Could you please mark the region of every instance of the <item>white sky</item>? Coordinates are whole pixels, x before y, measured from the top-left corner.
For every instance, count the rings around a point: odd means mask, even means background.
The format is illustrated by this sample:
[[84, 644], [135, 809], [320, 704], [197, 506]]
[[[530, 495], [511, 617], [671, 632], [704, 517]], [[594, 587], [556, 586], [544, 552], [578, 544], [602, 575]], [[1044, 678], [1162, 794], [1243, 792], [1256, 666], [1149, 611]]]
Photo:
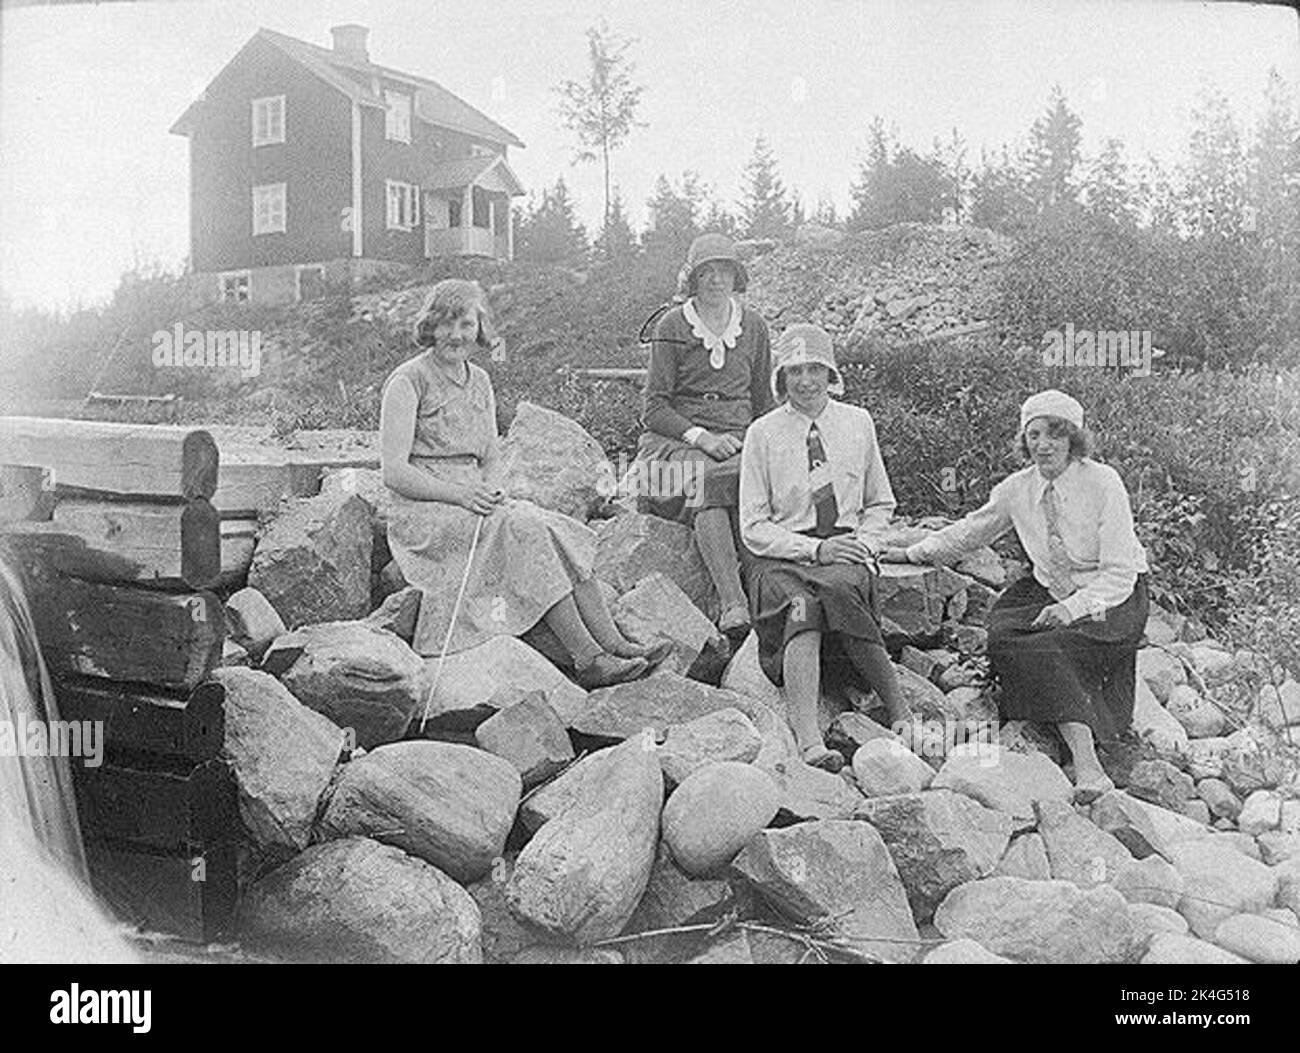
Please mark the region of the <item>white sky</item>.
[[897, 125], [902, 142], [924, 149], [955, 126], [969, 142], [968, 160], [1023, 136], [1058, 81], [1083, 121], [1085, 154], [1111, 135], [1125, 141], [1131, 159], [1181, 157], [1198, 84], [1208, 81], [1226, 92], [1238, 121], [1253, 126], [1271, 65], [1295, 87], [1300, 78], [1300, 44], [1295, 13], [1278, 6], [1139, 0], [1061, 2], [1057, 0], [715, 0], [538, 0], [518, 3], [501, 0], [158, 0], [0, 10], [0, 286], [20, 305], [64, 306], [102, 301], [136, 260], [176, 267], [188, 251], [188, 140], [167, 134], [169, 126], [261, 25], [328, 47], [332, 25], [355, 21], [369, 26], [371, 60], [437, 80], [511, 129], [527, 144], [510, 162], [531, 191], [564, 175], [593, 233], [601, 208], [599, 166], [571, 166], [572, 137], [559, 126], [552, 86], [586, 73], [585, 28], [603, 15], [615, 31], [632, 36], [646, 124], [615, 157], [614, 178], [638, 227], [656, 175], [695, 168], [733, 205], [756, 133], [767, 134], [787, 185], [798, 188], [810, 209], [824, 196], [844, 209], [873, 114]]

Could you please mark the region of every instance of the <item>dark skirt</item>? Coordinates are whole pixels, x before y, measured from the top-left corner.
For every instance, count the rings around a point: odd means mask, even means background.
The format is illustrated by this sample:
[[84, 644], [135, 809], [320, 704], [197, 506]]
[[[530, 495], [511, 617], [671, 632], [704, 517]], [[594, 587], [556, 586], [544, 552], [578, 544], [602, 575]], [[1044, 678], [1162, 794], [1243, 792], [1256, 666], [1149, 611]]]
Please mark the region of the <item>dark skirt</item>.
[[696, 513], [707, 508], [736, 508], [738, 504], [740, 454], [718, 462], [702, 450], [683, 441], [648, 432], [640, 437], [635, 464], [638, 511], [692, 526]]
[[1089, 725], [1098, 743], [1113, 743], [1130, 725], [1135, 701], [1136, 653], [1146, 625], [1149, 603], [1146, 576], [1141, 574], [1127, 601], [1106, 611], [1102, 620], [1086, 616], [1068, 626], [1033, 630], [1031, 624], [1043, 608], [1055, 602], [1049, 592], [1030, 574], [1006, 588], [990, 610], [988, 649], [991, 668], [1002, 686], [999, 704], [1002, 718], [1051, 723], [1077, 722]]
[[770, 681], [779, 688], [783, 683], [783, 655], [787, 643], [802, 632], [821, 631], [822, 682], [825, 689], [847, 684], [868, 687], [852, 657], [868, 644], [882, 645], [879, 609], [874, 573], [862, 564], [805, 565], [789, 561], [754, 557], [748, 569], [751, 615], [758, 641], [760, 667]]

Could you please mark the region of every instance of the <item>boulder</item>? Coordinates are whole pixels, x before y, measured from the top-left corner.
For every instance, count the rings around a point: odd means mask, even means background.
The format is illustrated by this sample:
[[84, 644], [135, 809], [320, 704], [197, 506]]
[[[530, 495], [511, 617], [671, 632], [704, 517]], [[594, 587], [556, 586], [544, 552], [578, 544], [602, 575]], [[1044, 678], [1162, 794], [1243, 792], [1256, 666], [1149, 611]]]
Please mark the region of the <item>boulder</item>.
[[763, 703], [776, 712], [782, 714], [785, 710], [785, 705], [779, 689], [768, 680], [758, 663], [758, 642], [756, 633], [751, 632], [730, 660], [720, 681], [720, 686]]
[[1127, 791], [1129, 795], [1172, 811], [1181, 812], [1183, 804], [1194, 796], [1195, 789], [1192, 778], [1167, 761], [1156, 759], [1136, 762], [1131, 769]]
[[556, 775], [574, 759], [574, 750], [564, 726], [541, 692], [533, 692], [516, 704], [497, 712], [476, 729], [475, 738], [481, 749], [507, 760], [520, 774], [525, 789], [531, 789]]
[[953, 721], [962, 719], [964, 715], [949, 703], [943, 691], [936, 686], [906, 667], [896, 664], [894, 668], [901, 691], [913, 715], [914, 721], [918, 718], [924, 722], [944, 726]]
[[1280, 732], [1287, 728], [1300, 726], [1300, 683], [1293, 679], [1287, 679], [1279, 687], [1268, 683], [1261, 689], [1256, 705], [1256, 715], [1269, 727]]
[[1213, 737], [1194, 740], [1190, 740], [1185, 758], [1188, 772], [1196, 780], [1207, 778], [1222, 778], [1224, 757], [1233, 749], [1233, 740], [1227, 737]]
[[1169, 965], [1173, 964], [1206, 965], [1245, 964], [1247, 960], [1215, 945], [1189, 935], [1166, 932], [1156, 932], [1151, 936], [1147, 952], [1141, 959], [1141, 964]]
[[803, 223], [794, 230], [794, 243], [802, 249], [816, 251], [824, 251], [837, 248], [844, 242], [846, 235], [841, 231], [815, 223]]
[[799, 821], [815, 819], [846, 819], [852, 816], [856, 808], [864, 797], [841, 776], [809, 766], [796, 758], [789, 758], [770, 767], [763, 768], [774, 779], [780, 790], [780, 811], [783, 821]]
[[654, 572], [661, 572], [676, 583], [696, 607], [712, 621], [720, 613], [717, 593], [697, 548], [692, 529], [681, 524], [641, 513], [624, 513], [597, 526], [598, 546], [594, 569], [597, 576], [611, 585], [621, 594], [631, 590], [640, 581]]
[[278, 677], [301, 702], [326, 716], [341, 727], [354, 729], [355, 744], [367, 749], [402, 738], [413, 717], [417, 717], [428, 689], [424, 661], [398, 636], [361, 620], [307, 626], [278, 638], [263, 658], [262, 669]]
[[907, 564], [883, 564], [876, 584], [882, 617], [881, 626], [884, 633], [912, 639], [925, 639], [937, 636], [944, 620], [946, 599], [956, 591], [951, 582], [960, 577], [945, 568]]
[[1216, 778], [1205, 778], [1196, 783], [1196, 791], [1201, 800], [1205, 802], [1213, 816], [1235, 821], [1241, 811], [1242, 803], [1235, 795], [1226, 783]]
[[1300, 834], [1277, 831], [1265, 831], [1255, 838], [1262, 860], [1270, 865], [1274, 865], [1294, 859], [1300, 858]]
[[1184, 683], [1171, 689], [1166, 706], [1167, 711], [1177, 719], [1191, 739], [1220, 736], [1227, 724], [1227, 719], [1219, 707], [1201, 697], [1195, 689]]
[[373, 543], [368, 505], [357, 495], [334, 493], [290, 501], [259, 537], [249, 571], [248, 585], [263, 593], [290, 629], [313, 623], [350, 620], [364, 617], [369, 611], [371, 557]]
[[509, 964], [543, 965], [562, 964], [624, 964], [624, 958], [619, 951], [609, 948], [573, 947], [544, 944], [535, 944], [516, 954]]
[[241, 667], [215, 670], [211, 677], [225, 687], [223, 755], [231, 761], [238, 789], [240, 815], [246, 831], [258, 846], [277, 846], [297, 853], [307, 846], [319, 803], [346, 743], [343, 731], [326, 718], [299, 703], [287, 689], [269, 674]]
[[1035, 819], [1034, 804], [1039, 801], [1071, 801], [1074, 788], [1063, 772], [1045, 756], [1037, 753], [1023, 754], [1002, 750], [991, 756], [968, 745], [953, 750], [931, 785], [932, 789], [951, 789], [971, 797], [986, 807], [1009, 814], [1020, 827], [1032, 825]]
[[1112, 881], [1118, 872], [1133, 861], [1133, 856], [1122, 843], [1076, 812], [1070, 805], [1058, 800], [1036, 801], [1039, 832], [1043, 839], [1053, 879], [1070, 881], [1084, 888]]
[[867, 797], [885, 797], [898, 794], [917, 794], [929, 786], [935, 774], [932, 768], [891, 736], [876, 738], [859, 747], [853, 756], [852, 768], [859, 788]]
[[1000, 727], [998, 739], [1001, 748], [1014, 753], [1042, 754], [1059, 767], [1067, 758], [1058, 735], [1052, 726], [1023, 720], [1007, 721]]
[[648, 883], [655, 855], [663, 797], [663, 777], [656, 757], [635, 739], [607, 751], [610, 755], [577, 801], [541, 827], [519, 854], [505, 889], [508, 904], [520, 919], [552, 935], [587, 944], [619, 934], [632, 915]]
[[657, 669], [674, 672], [707, 682], [718, 683], [730, 658], [730, 646], [726, 638], [670, 577], [657, 571], [645, 577], [613, 604], [612, 613], [622, 633], [636, 639], [666, 638], [674, 643], [674, 650]]
[[[499, 709], [522, 700], [534, 691], [540, 691], [567, 728], [586, 706], [587, 693], [567, 678], [538, 652], [513, 636], [498, 636], [490, 639], [476, 647], [446, 659], [432, 699], [428, 728], [438, 731], [470, 732]], [[437, 674], [438, 658], [425, 660], [431, 684]]]
[[1013, 964], [1010, 959], [999, 956], [988, 951], [975, 941], [968, 939], [959, 939], [944, 943], [929, 952], [923, 960], [923, 964], [958, 964], [967, 965], [1002, 964]]
[[1235, 913], [1253, 913], [1273, 905], [1279, 877], [1268, 867], [1219, 842], [1217, 836], [1174, 844], [1170, 849], [1171, 861], [1184, 880], [1184, 894], [1177, 908], [1187, 919], [1194, 934], [1205, 939], [1212, 939], [1220, 922]]
[[670, 726], [683, 724], [719, 710], [732, 709], [748, 715], [754, 711], [757, 703], [733, 691], [712, 687], [671, 672], [660, 672], [642, 679], [595, 690], [588, 696], [584, 710], [567, 723], [574, 731], [597, 739], [617, 741], [638, 735], [650, 727], [657, 737], [663, 735]]
[[1043, 838], [1038, 833], [1027, 833], [1015, 838], [1010, 844], [993, 872], [992, 876], [1007, 876], [1021, 878], [1028, 880], [1050, 880], [1052, 876]]
[[387, 596], [378, 607], [367, 616], [366, 622], [379, 628], [391, 632], [409, 645], [413, 640], [423, 595], [420, 589], [413, 586], [405, 586]]
[[369, 836], [427, 861], [464, 884], [482, 878], [502, 854], [515, 817], [521, 790], [521, 778], [512, 763], [469, 746], [442, 742], [410, 741], [381, 746], [343, 767], [320, 824], [326, 837]]
[[691, 924], [701, 920], [714, 920], [731, 898], [731, 888], [726, 880], [692, 878], [677, 866], [667, 845], [661, 842], [645, 892], [625, 930], [630, 934]]
[[617, 486], [614, 470], [599, 443], [578, 423], [550, 409], [522, 400], [517, 403], [514, 418], [501, 445], [503, 486], [512, 497], [527, 499], [543, 507], [566, 514], [584, 522], [616, 492]]
[[1119, 865], [1111, 881], [1129, 903], [1149, 903], [1176, 910], [1185, 890], [1184, 882], [1180, 873], [1162, 856], [1153, 854], [1142, 859], [1131, 859]]
[[764, 741], [753, 723], [739, 710], [728, 708], [704, 715], [686, 723], [669, 726], [663, 743], [657, 754], [665, 776], [674, 784], [680, 784], [693, 773], [703, 767], [721, 761], [748, 763], [756, 758]]
[[1108, 964], [1136, 961], [1144, 946], [1144, 933], [1129, 914], [1123, 897], [1108, 884], [1085, 889], [1069, 881], [1031, 881], [1010, 877], [993, 877], [962, 884], [949, 893], [936, 911], [934, 925], [946, 938], [971, 938], [994, 953], [1029, 963]]
[[1274, 788], [1282, 785], [1294, 775], [1292, 764], [1284, 748], [1279, 748], [1270, 740], [1268, 735], [1246, 728], [1227, 736], [1229, 747], [1222, 755], [1222, 778], [1238, 796], [1244, 798], [1256, 790]]
[[489, 876], [464, 886], [479, 910], [481, 922], [481, 939], [484, 963], [507, 964], [520, 952], [536, 943], [536, 936], [521, 924], [510, 911], [504, 896], [504, 886], [513, 866], [512, 861], [504, 858], [495, 864]]
[[1092, 821], [1102, 829], [1116, 837], [1136, 858], [1143, 858], [1155, 852], [1170, 860], [1170, 847], [1178, 842], [1203, 838], [1211, 832], [1206, 827], [1185, 816], [1137, 799], [1121, 791], [1111, 791], [1094, 803], [1091, 812]]
[[1163, 756], [1176, 756], [1187, 752], [1189, 739], [1185, 729], [1159, 702], [1146, 681], [1139, 676], [1135, 686], [1135, 702], [1131, 727], [1141, 740], [1148, 743]]
[[241, 938], [255, 947], [269, 946], [296, 960], [359, 963], [478, 963], [482, 960], [479, 911], [469, 894], [439, 869], [398, 849], [360, 836], [311, 846], [289, 862], [253, 884], [240, 905]]
[[825, 737], [826, 744], [830, 747], [841, 751], [851, 757], [866, 743], [879, 739], [899, 744], [902, 748], [902, 742], [894, 732], [861, 713], [854, 711], [847, 711], [836, 716], [827, 730]]
[[387, 535], [387, 526], [392, 507], [398, 498], [384, 483], [382, 469], [349, 466], [340, 468], [327, 468], [322, 475], [320, 493], [324, 495], [355, 495], [365, 502], [370, 514], [373, 542], [372, 567], [379, 569], [385, 566], [391, 559]]
[[1277, 879], [1277, 887], [1276, 902], [1279, 907], [1285, 908], [1300, 916], [1300, 857], [1294, 857], [1272, 866]]
[[1256, 914], [1240, 913], [1231, 916], [1221, 921], [1214, 932], [1213, 943], [1252, 962], [1267, 964], [1300, 964], [1300, 930], [1291, 925], [1272, 918]]
[[1172, 690], [1177, 685], [1187, 683], [1186, 671], [1180, 659], [1160, 647], [1146, 647], [1137, 652], [1137, 679], [1147, 684], [1158, 702], [1162, 705], [1166, 704]]
[[1283, 798], [1279, 792], [1265, 790], [1256, 790], [1247, 797], [1236, 820], [1238, 829], [1244, 833], [1255, 836], [1280, 828]]
[[670, 797], [663, 813], [663, 836], [678, 866], [688, 875], [698, 877], [714, 874], [725, 868], [745, 845], [776, 816], [781, 801], [779, 788], [769, 775], [753, 765], [727, 761], [707, 765], [686, 778]]
[[854, 814], [877, 829], [888, 847], [905, 888], [915, 918], [919, 924], [929, 920], [938, 904], [956, 886], [991, 874], [1007, 846], [1013, 828], [1010, 818], [947, 789], [863, 801]]
[[1187, 922], [1175, 909], [1146, 902], [1130, 902], [1128, 909], [1131, 917], [1147, 935], [1148, 941], [1158, 933], [1171, 933], [1177, 935], [1186, 935], [1189, 931]]
[[255, 588], [245, 587], [233, 593], [224, 605], [225, 621], [228, 637], [256, 659], [260, 659], [265, 651], [275, 639], [285, 633], [286, 629], [283, 619], [263, 594]]
[[897, 868], [878, 832], [864, 821], [827, 820], [804, 823], [778, 830], [765, 830], [754, 836], [735, 860], [734, 870], [783, 915], [803, 924], [823, 926], [857, 952], [890, 962], [911, 962], [919, 947], [919, 937]]

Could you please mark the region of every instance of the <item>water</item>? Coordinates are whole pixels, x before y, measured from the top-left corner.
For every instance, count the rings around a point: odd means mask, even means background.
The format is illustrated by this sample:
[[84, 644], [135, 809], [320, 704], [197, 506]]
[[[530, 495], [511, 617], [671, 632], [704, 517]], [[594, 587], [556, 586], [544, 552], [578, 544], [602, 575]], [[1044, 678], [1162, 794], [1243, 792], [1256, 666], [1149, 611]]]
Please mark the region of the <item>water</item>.
[[[0, 753], [0, 962], [107, 962], [136, 960], [136, 954], [95, 901], [90, 886], [72, 786], [69, 757], [25, 756], [20, 742], [15, 756]], [[42, 659], [21, 577], [0, 545], [0, 720], [12, 729], [38, 721], [58, 720], [57, 706], [48, 672]]]

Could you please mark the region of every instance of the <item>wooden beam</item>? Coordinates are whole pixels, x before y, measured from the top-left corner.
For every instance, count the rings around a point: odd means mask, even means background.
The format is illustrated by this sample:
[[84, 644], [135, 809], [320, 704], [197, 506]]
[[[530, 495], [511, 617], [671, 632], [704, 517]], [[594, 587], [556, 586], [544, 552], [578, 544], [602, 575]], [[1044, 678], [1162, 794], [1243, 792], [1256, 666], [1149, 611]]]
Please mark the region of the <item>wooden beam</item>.
[[0, 463], [52, 469], [54, 484], [118, 494], [190, 499], [211, 497], [217, 487], [219, 450], [210, 434], [200, 429], [158, 425], [133, 425], [54, 418], [0, 417]]
[[7, 535], [3, 538], [18, 556], [39, 642], [51, 673], [57, 676], [75, 674], [188, 691], [198, 686], [220, 661], [224, 636], [223, 610], [217, 597], [208, 591], [175, 594], [85, 581], [60, 574], [19, 536]]
[[259, 522], [255, 519], [222, 519], [220, 526], [221, 570], [219, 584], [225, 587], [240, 582], [246, 578], [254, 553]]
[[61, 720], [103, 721], [105, 749], [111, 752], [139, 751], [197, 763], [215, 758], [222, 748], [224, 739], [224, 686], [214, 681], [206, 681], [182, 698], [127, 687], [105, 680], [80, 677], [64, 677], [55, 681], [55, 695]]
[[46, 521], [50, 519], [55, 502], [54, 485], [48, 469], [0, 464], [0, 523], [23, 521]]
[[275, 511], [285, 497], [312, 496], [319, 492], [321, 468], [317, 462], [293, 462], [281, 451], [261, 451], [245, 449], [227, 453], [223, 456], [218, 483], [211, 501], [223, 518], [254, 518], [259, 513]]

